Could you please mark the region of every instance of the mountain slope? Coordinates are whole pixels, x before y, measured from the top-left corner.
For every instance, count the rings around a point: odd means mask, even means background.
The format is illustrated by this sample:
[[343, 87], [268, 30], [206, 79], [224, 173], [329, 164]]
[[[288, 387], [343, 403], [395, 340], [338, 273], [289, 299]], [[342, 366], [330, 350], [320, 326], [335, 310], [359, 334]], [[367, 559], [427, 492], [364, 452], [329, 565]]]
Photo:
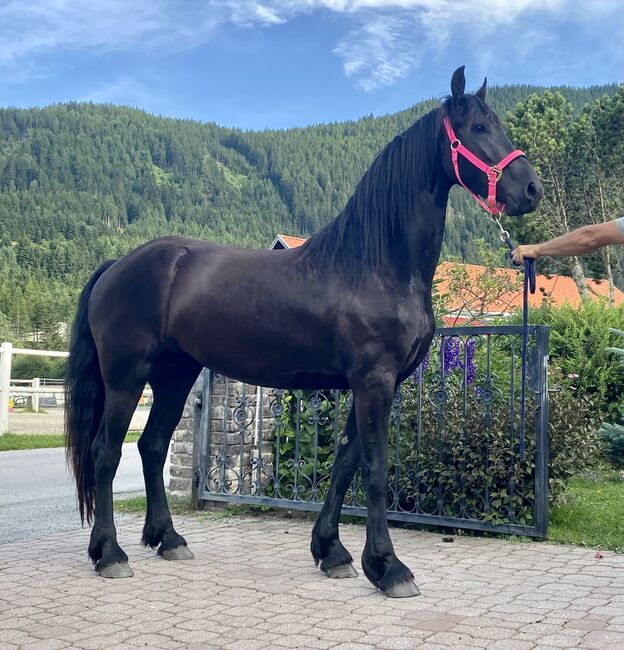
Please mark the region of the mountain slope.
[[[277, 232], [308, 235], [322, 227], [342, 209], [355, 185], [378, 151], [390, 140], [426, 112], [440, 104], [437, 100], [428, 100], [393, 115], [279, 131], [250, 132], [190, 121], [161, 118], [127, 107], [70, 103], [39, 109], [0, 109], [0, 311], [6, 317], [0, 328], [50, 331], [52, 324], [67, 319], [77, 291], [89, 273], [104, 259], [117, 257], [143, 241], [165, 234], [180, 234], [244, 246], [267, 246]], [[444, 253], [474, 262], [477, 254], [474, 241], [481, 236], [496, 243], [496, 232], [464, 193], [452, 193]], [[526, 86], [492, 88], [489, 101], [501, 115], [538, 88]], [[558, 88], [577, 109], [601, 94], [615, 92], [616, 85], [583, 89]]]

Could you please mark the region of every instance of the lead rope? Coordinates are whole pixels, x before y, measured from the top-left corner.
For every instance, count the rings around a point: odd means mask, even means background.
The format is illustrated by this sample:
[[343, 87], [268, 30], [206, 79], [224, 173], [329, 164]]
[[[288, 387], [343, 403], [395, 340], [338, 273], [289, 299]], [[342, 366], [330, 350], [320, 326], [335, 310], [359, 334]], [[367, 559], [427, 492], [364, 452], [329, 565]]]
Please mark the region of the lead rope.
[[[536, 289], [535, 259], [525, 257], [524, 262], [523, 295], [523, 324], [522, 339], [521, 362], [521, 398], [519, 440], [520, 459], [524, 462], [525, 456], [525, 403], [527, 368], [528, 330], [528, 297], [529, 293], [534, 294]], [[500, 231], [499, 235], [501, 240], [508, 247], [510, 256], [515, 247], [511, 239], [508, 231], [503, 228], [500, 219], [500, 214], [496, 215], [489, 215], [490, 219], [497, 225]]]

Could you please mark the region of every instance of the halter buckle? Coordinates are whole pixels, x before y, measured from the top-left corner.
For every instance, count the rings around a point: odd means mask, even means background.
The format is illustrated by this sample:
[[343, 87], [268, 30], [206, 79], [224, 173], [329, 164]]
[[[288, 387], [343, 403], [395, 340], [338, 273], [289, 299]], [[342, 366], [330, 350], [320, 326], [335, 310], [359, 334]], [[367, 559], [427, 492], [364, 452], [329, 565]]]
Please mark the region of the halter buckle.
[[457, 150], [461, 144], [461, 141], [457, 138], [455, 138], [455, 139], [451, 141], [450, 146], [452, 150]]
[[496, 166], [494, 166], [490, 168], [490, 173], [493, 173], [495, 176], [496, 182], [498, 182], [502, 176], [503, 170]]

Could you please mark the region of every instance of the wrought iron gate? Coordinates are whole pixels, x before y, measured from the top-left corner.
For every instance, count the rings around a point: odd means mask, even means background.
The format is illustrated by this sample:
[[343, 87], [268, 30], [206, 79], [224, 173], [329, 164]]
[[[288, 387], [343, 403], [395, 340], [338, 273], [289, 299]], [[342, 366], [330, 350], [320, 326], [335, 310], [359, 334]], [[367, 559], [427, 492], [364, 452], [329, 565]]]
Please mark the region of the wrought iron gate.
[[[389, 439], [388, 519], [543, 537], [547, 530], [548, 466], [548, 393], [547, 386], [548, 328], [534, 325], [530, 329], [527, 388], [524, 405], [520, 403], [522, 327], [515, 326], [439, 328], [426, 360], [401, 386], [393, 401]], [[349, 391], [282, 391], [241, 384], [205, 369], [202, 388], [197, 395], [196, 428], [199, 447], [198, 499], [257, 504], [320, 511], [329, 482], [332, 463], [338, 448], [351, 399]], [[343, 514], [366, 515], [365, 498], [361, 479], [357, 474], [344, 500]], [[526, 410], [525, 440], [521, 441], [520, 412]]]

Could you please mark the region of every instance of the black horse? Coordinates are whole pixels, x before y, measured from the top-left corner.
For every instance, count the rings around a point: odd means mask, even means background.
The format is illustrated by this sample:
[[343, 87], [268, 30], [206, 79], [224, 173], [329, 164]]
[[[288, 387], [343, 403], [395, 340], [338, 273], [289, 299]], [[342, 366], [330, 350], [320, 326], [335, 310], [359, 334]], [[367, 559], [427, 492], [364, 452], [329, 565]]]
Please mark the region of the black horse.
[[[278, 388], [351, 388], [353, 404], [332, 473], [331, 487], [312, 534], [311, 552], [323, 572], [334, 578], [356, 575], [350, 554], [339, 540], [338, 525], [342, 501], [358, 465], [362, 471], [368, 511], [367, 538], [361, 561], [368, 580], [390, 597], [417, 595], [411, 571], [395, 556], [386, 521], [387, 440], [391, 402], [398, 385], [422, 360], [433, 337], [432, 282], [441, 249], [449, 190], [456, 182], [448, 139], [442, 126], [445, 115], [463, 144], [492, 166], [513, 149], [498, 118], [486, 103], [486, 83], [473, 95], [466, 94], [463, 66], [453, 74], [450, 97], [437, 109], [422, 117], [383, 149], [358, 184], [346, 207], [330, 224], [297, 249], [280, 251], [244, 250], [174, 236], [151, 241], [117, 261], [104, 264], [87, 283], [80, 297], [72, 335], [67, 375], [66, 426], [68, 453], [76, 478], [81, 518], [94, 521], [88, 552], [101, 577], [132, 576], [125, 553], [117, 542], [113, 516], [112, 483], [129, 423], [146, 382], [152, 386], [154, 399], [149, 419], [139, 442], [147, 495], [147, 512], [142, 541], [167, 559], [193, 558], [184, 538], [173, 527], [163, 484], [163, 468], [172, 432], [180, 418], [186, 398], [203, 365], [246, 383]], [[511, 162], [497, 185], [497, 200], [505, 203], [509, 215], [520, 215], [536, 209], [542, 194], [541, 184], [525, 157]], [[460, 165], [462, 180], [474, 192], [487, 197], [486, 175], [462, 158]]]

